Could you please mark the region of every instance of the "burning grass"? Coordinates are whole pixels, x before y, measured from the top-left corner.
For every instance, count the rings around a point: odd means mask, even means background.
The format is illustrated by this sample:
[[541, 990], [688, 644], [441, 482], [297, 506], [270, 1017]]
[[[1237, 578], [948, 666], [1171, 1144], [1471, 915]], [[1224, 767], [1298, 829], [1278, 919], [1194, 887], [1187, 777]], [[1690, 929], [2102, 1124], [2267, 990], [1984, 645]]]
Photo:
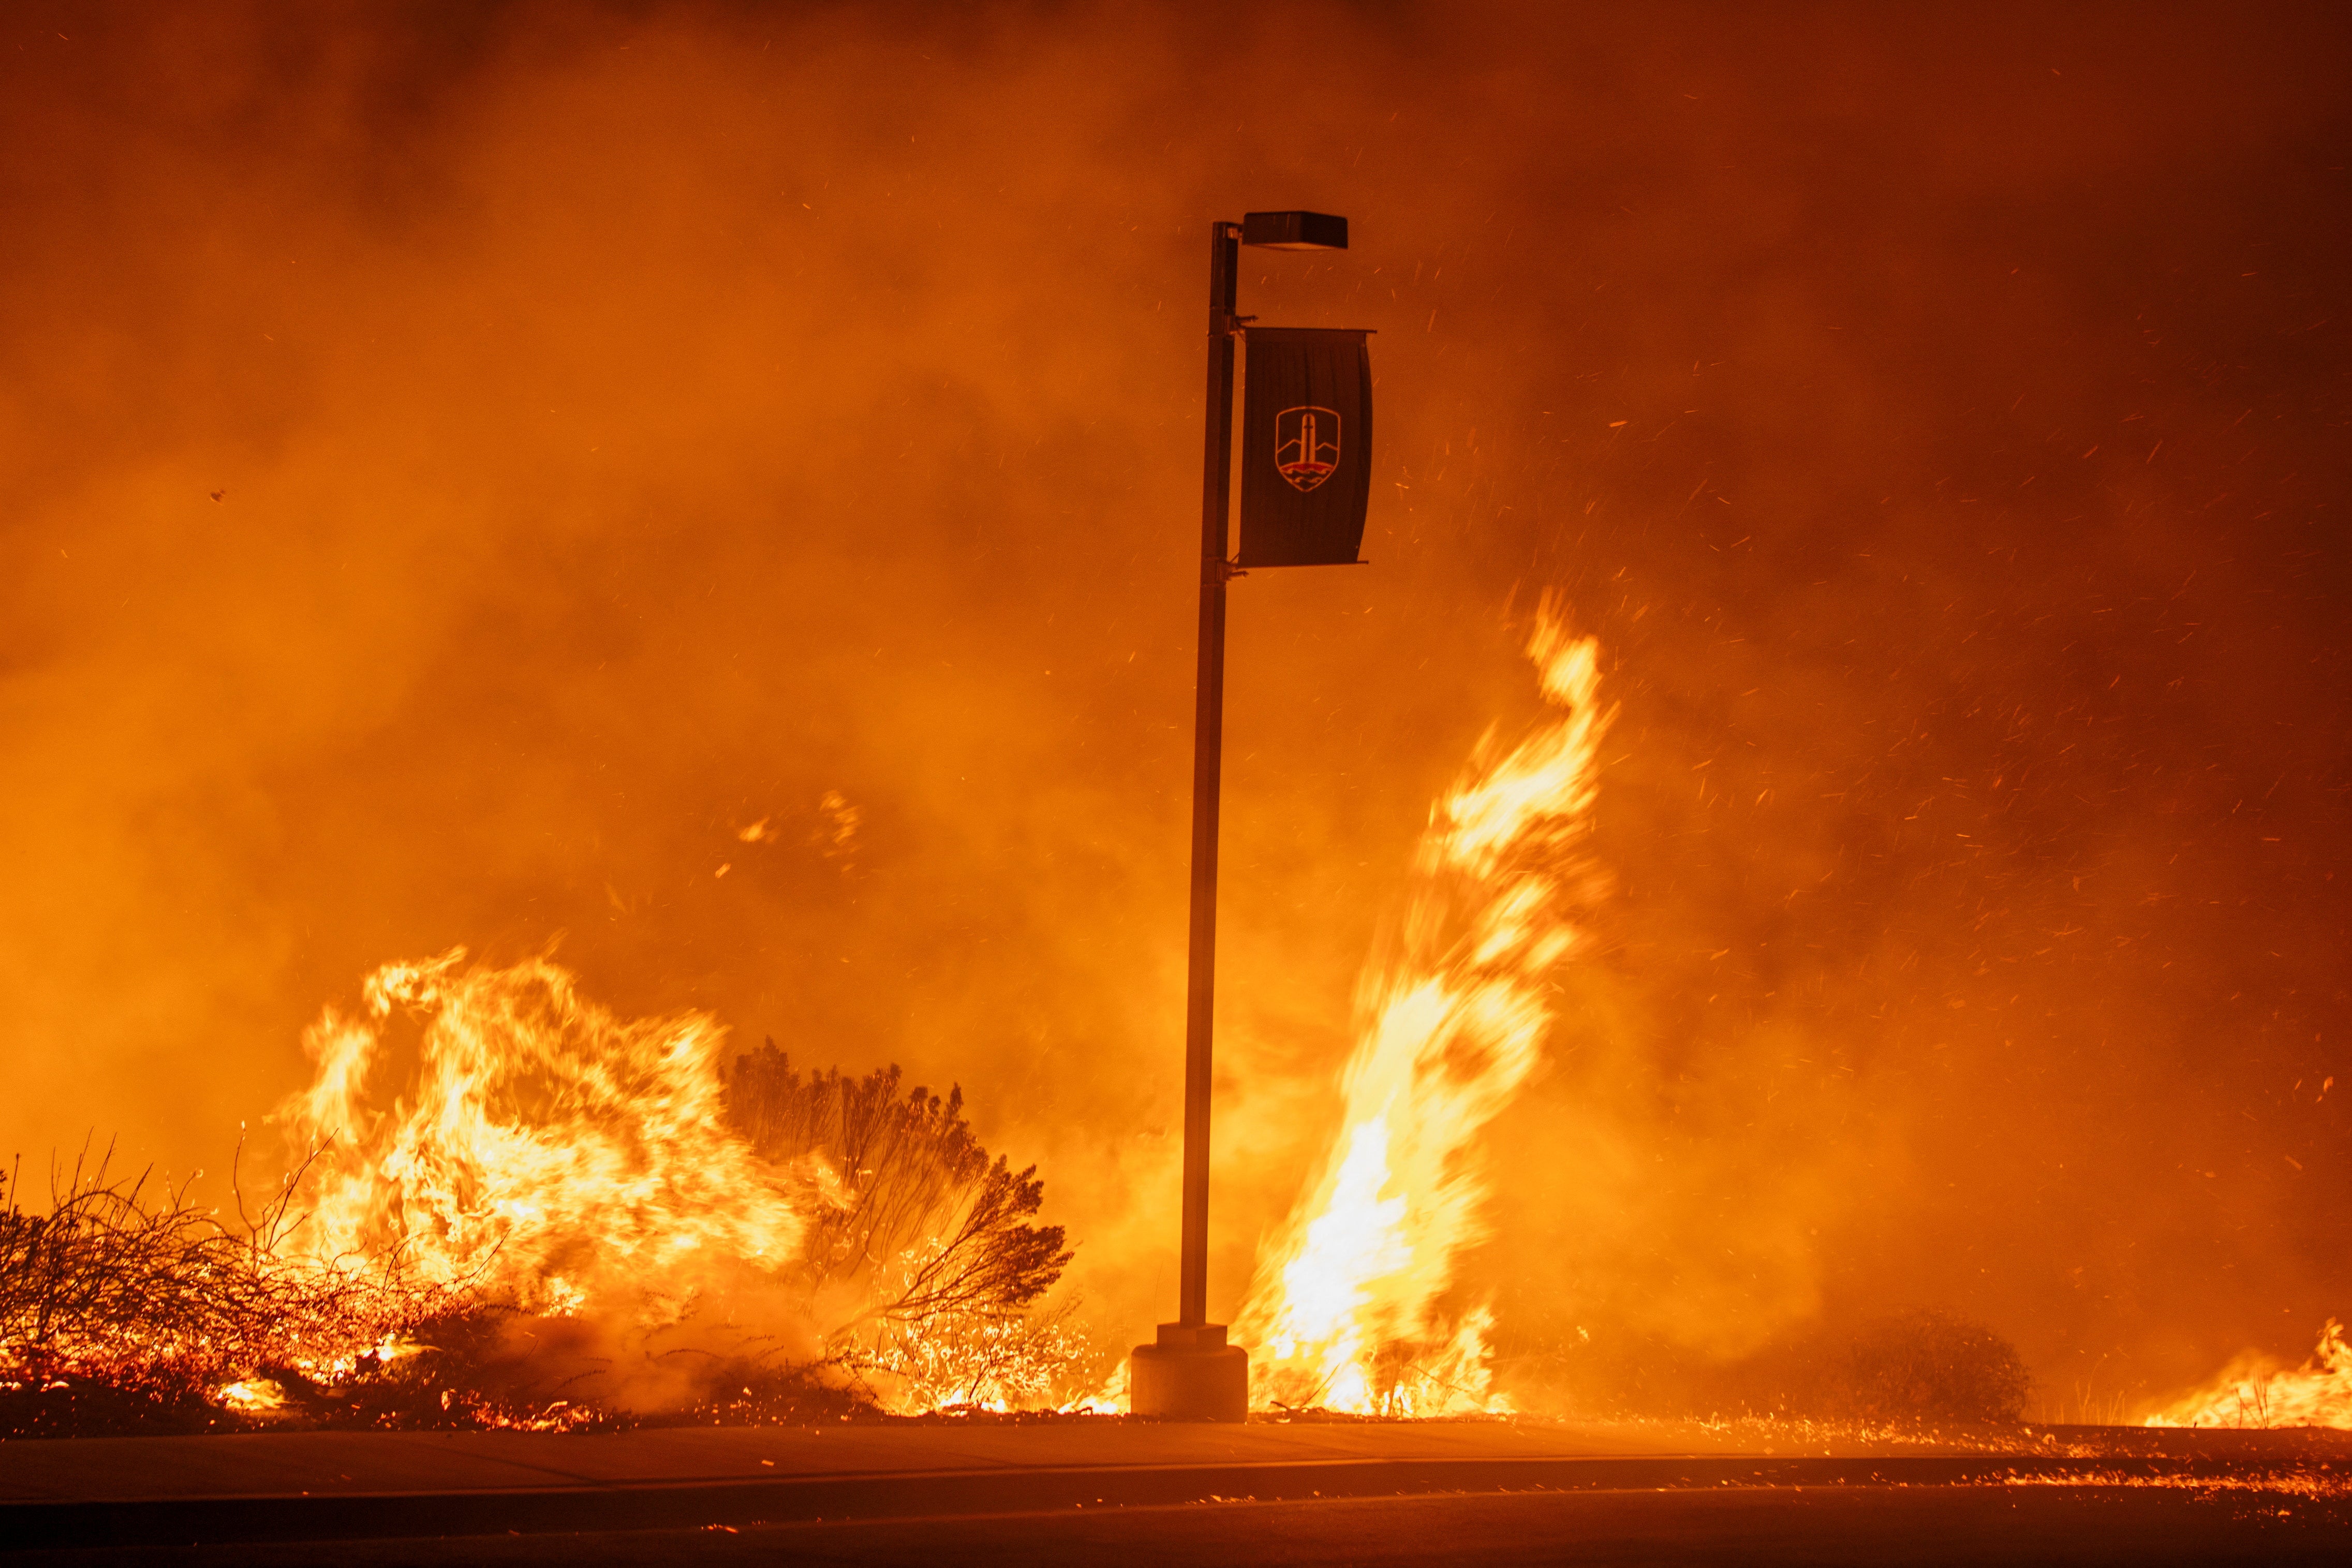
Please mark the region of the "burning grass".
[[[319, 1078], [281, 1113], [306, 1152], [267, 1204], [229, 1222], [149, 1173], [118, 1176], [109, 1152], [51, 1171], [46, 1205], [28, 1205], [17, 1171], [0, 1188], [0, 1436], [226, 1430], [268, 1426], [582, 1427], [619, 1423], [751, 1421], [1054, 1405], [1084, 1382], [1091, 1352], [1063, 1308], [1037, 1310], [1070, 1258], [1060, 1227], [1037, 1225], [1043, 1182], [981, 1147], [960, 1097], [904, 1089], [896, 1067], [862, 1077], [795, 1071], [772, 1044], [720, 1070], [716, 1028], [698, 1016], [625, 1024], [584, 1001], [552, 963], [469, 969], [455, 955], [378, 972], [357, 1020], [330, 1013], [309, 1038]], [[415, 1037], [387, 1049], [389, 1026], [404, 1018]]]
[[2313, 1426], [2352, 1428], [2352, 1345], [2346, 1342], [2342, 1324], [2332, 1317], [2323, 1326], [2313, 1355], [2301, 1368], [2283, 1369], [2268, 1358], [2254, 1354], [2241, 1357], [2225, 1369], [2214, 1383], [2147, 1419], [2150, 1426], [2252, 1428]]

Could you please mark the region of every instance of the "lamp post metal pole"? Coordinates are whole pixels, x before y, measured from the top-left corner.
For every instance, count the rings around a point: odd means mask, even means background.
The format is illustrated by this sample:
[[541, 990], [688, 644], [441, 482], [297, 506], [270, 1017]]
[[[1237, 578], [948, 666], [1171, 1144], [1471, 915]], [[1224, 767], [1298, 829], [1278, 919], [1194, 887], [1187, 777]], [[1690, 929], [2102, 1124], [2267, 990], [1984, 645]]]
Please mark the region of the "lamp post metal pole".
[[1212, 224], [1204, 458], [1187, 985], [1185, 1104], [1179, 1321], [1187, 1325], [1205, 1325], [1216, 909], [1232, 416], [1234, 376], [1239, 226], [1223, 221]]

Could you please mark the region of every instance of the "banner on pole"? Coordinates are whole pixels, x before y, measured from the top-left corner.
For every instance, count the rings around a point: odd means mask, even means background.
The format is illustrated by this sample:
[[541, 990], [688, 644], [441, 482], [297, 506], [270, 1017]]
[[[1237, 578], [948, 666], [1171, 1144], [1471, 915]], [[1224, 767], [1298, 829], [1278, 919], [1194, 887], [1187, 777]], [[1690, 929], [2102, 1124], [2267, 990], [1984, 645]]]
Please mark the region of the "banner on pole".
[[1358, 563], [1370, 495], [1372, 397], [1366, 331], [1252, 328], [1245, 334], [1239, 565], [1245, 568]]

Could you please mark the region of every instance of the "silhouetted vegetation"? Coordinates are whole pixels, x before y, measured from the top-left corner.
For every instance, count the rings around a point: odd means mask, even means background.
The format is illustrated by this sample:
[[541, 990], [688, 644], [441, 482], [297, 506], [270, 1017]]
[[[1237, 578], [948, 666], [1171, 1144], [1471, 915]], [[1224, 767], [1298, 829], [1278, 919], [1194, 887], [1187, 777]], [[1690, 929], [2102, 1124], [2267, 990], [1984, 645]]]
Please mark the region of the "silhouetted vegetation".
[[2013, 1345], [1989, 1328], [1941, 1310], [1917, 1310], [1858, 1321], [1817, 1325], [1771, 1341], [1747, 1355], [1722, 1360], [1696, 1346], [1608, 1332], [1549, 1348], [1517, 1347], [1505, 1364], [1507, 1383], [1540, 1392], [1540, 1396], [1596, 1415], [1650, 1416], [1759, 1416], [1911, 1428], [2011, 1424], [2021, 1420], [2032, 1379]]
[[1058, 1279], [1071, 1257], [1061, 1227], [1034, 1224], [1044, 1196], [1034, 1165], [1015, 1173], [1002, 1155], [992, 1161], [964, 1118], [960, 1087], [942, 1099], [921, 1087], [905, 1090], [896, 1065], [854, 1079], [830, 1068], [801, 1073], [771, 1041], [738, 1059], [726, 1082], [729, 1116], [759, 1154], [780, 1166], [803, 1171], [818, 1198], [808, 1239], [792, 1270], [837, 1363], [896, 1404], [1034, 1402], [1047, 1397], [1083, 1352], [1064, 1313], [1033, 1319], [1028, 1310]]
[[1938, 1311], [1921, 1310], [1871, 1321], [1829, 1354], [1826, 1383], [1848, 1413], [1865, 1421], [1917, 1424], [1948, 1423], [2012, 1423], [2021, 1420], [2032, 1381], [2014, 1346], [1985, 1326]]

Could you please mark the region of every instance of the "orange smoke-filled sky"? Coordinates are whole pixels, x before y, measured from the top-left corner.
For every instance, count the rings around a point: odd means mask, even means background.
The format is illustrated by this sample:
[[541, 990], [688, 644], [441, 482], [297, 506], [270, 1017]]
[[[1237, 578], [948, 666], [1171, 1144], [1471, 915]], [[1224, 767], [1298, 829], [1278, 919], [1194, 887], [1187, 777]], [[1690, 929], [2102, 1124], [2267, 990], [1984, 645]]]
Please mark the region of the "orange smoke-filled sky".
[[211, 6], [190, 12], [28, 4], [0, 32], [0, 1145], [37, 1163], [95, 1129], [134, 1162], [210, 1167], [302, 1077], [301, 1026], [380, 961], [464, 945], [496, 960], [547, 947], [624, 1011], [700, 1008], [803, 1059], [962, 1082], [991, 1145], [1040, 1163], [1105, 1338], [1139, 1335], [1171, 1306], [1204, 239], [1210, 219], [1291, 205], [1349, 214], [1356, 246], [1334, 258], [1249, 254], [1241, 307], [1274, 322], [1372, 327], [1381, 420], [1367, 570], [1256, 573], [1235, 587], [1228, 721], [1216, 1310], [1328, 1136], [1354, 981], [1427, 809], [1484, 728], [1536, 711], [1517, 642], [1542, 588], [1602, 639], [1622, 714], [1601, 786], [1601, 954], [1566, 974], [1549, 1075], [1496, 1131], [1499, 1238], [1475, 1268], [1527, 1344], [1583, 1327], [1736, 1349], [1818, 1316], [1925, 1303], [1989, 1321], [2025, 1349], [2047, 1404], [2191, 1381], [2249, 1344], [2293, 1352], [2352, 1298], [2347, 1230], [2346, 578], [2347, 37], [2332, 7], [1568, 7]]

